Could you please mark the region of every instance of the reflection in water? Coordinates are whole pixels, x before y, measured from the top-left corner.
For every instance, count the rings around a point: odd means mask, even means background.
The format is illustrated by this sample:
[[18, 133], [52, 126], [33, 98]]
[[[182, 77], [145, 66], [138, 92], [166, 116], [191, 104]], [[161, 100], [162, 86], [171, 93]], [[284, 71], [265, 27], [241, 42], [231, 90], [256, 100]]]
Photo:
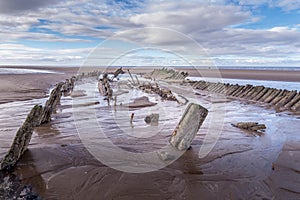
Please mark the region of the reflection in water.
[[54, 124], [50, 123], [48, 124], [44, 124], [34, 129], [36, 130], [34, 131], [39, 137], [43, 137], [43, 138], [56, 136], [60, 134], [59, 128]]
[[[36, 169], [35, 164], [35, 160], [31, 150], [27, 150], [18, 164], [17, 170], [16, 170], [19, 177], [23, 180], [21, 181], [25, 184], [30, 184], [34, 189], [40, 193], [44, 193], [46, 190], [46, 185], [45, 181], [42, 176], [41, 172]], [[18, 169], [23, 169], [19, 171]]]

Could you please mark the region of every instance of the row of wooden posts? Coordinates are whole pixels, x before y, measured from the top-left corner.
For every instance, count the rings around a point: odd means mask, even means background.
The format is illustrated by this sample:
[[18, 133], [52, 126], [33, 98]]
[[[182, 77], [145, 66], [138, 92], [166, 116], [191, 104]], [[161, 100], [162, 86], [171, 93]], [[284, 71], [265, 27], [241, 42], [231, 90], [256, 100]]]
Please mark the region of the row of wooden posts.
[[144, 75], [145, 78], [150, 78], [156, 80], [154, 79], [174, 80], [184, 80], [188, 75], [188, 73], [187, 72], [179, 71], [174, 70], [174, 69], [163, 68], [161, 69], [155, 69], [151, 72], [149, 73]]
[[[43, 124], [50, 122], [52, 113], [55, 111], [56, 107], [59, 103], [62, 95], [68, 95], [73, 90], [75, 82], [87, 77], [99, 77], [101, 73], [100, 71], [92, 71], [94, 72], [84, 73], [78, 75], [57, 84], [51, 92], [49, 97], [44, 106], [39, 105], [35, 105], [28, 115], [24, 123], [18, 130], [10, 149], [3, 159], [0, 162], [0, 170], [8, 170], [13, 168], [23, 153], [27, 150], [34, 128]], [[241, 99], [269, 104], [277, 108], [282, 111], [285, 110], [300, 111], [300, 93], [295, 90], [290, 91], [288, 90], [272, 88], [261, 86], [231, 84], [207, 82], [208, 81], [185, 81], [185, 84], [190, 84], [193, 88], [210, 92], [222, 94], [231, 97]], [[160, 70], [156, 70], [155, 73], [150, 74], [156, 76], [160, 73], [166, 71], [168, 75], [167, 77], [173, 77], [182, 79], [188, 74], [177, 73], [173, 76], [174, 71]], [[133, 77], [132, 80], [134, 82]]]
[[[73, 90], [75, 82], [85, 78], [91, 77], [95, 77], [97, 80], [101, 73], [102, 72], [97, 71], [93, 71], [95, 72], [83, 73], [73, 77], [63, 82], [59, 82], [54, 88], [51, 92], [49, 97], [44, 106], [39, 105], [35, 105], [30, 112], [27, 117], [25, 121], [22, 125], [18, 130], [15, 137], [10, 149], [4, 157], [0, 162], [0, 171], [11, 171], [14, 167], [20, 158], [24, 153], [27, 149], [29, 144], [35, 127], [42, 125], [51, 121], [51, 116], [53, 112], [55, 112], [57, 106], [60, 102], [62, 95], [69, 95]], [[187, 135], [186, 132], [180, 132], [181, 128], [180, 129], [176, 128], [170, 141], [172, 145], [180, 150], [187, 149], [192, 141], [205, 118], [207, 114], [207, 110], [199, 105], [195, 105], [192, 110], [197, 110], [196, 114], [191, 114], [189, 115], [185, 114], [179, 124], [188, 124], [193, 121], [199, 122], [199, 125], [190, 131], [189, 130]], [[185, 113], [192, 113], [189, 105]], [[182, 143], [183, 139], [189, 142]], [[178, 142], [175, 145], [174, 141]], [[189, 120], [182, 120], [186, 118]], [[175, 139], [174, 137], [180, 137]], [[139, 83], [138, 78], [137, 81]]]
[[265, 103], [273, 106], [277, 109], [281, 111], [289, 110], [294, 111], [300, 111], [300, 93], [295, 90], [289, 91], [291, 90], [271, 88], [262, 86], [256, 86], [248, 84], [246, 85], [231, 84], [207, 82], [208, 81], [189, 81], [189, 83], [193, 88], [215, 93], [223, 94], [230, 97], [246, 100], [257, 102]]
[[98, 78], [101, 72], [97, 71], [92, 71], [94, 72], [83, 73], [66, 80], [66, 81], [58, 83], [51, 92], [49, 97], [44, 106], [39, 105], [35, 105], [27, 116], [26, 120], [18, 130], [15, 137], [10, 149], [4, 157], [0, 162], [0, 171], [11, 171], [21, 156], [27, 149], [31, 139], [32, 133], [33, 135], [34, 128], [51, 121], [51, 116], [53, 112], [55, 112], [57, 106], [60, 102], [62, 95], [69, 95], [73, 91], [74, 85], [76, 81], [80, 81], [81, 79], [90, 77], [94, 77]]
[[163, 68], [161, 69], [156, 69], [150, 73], [145, 75], [145, 77], [152, 78], [167, 80], [180, 80], [196, 89], [207, 91], [209, 92], [223, 94], [229, 97], [256, 102], [263, 103], [273, 106], [276, 110], [280, 111], [284, 111], [288, 110], [293, 111], [300, 111], [300, 92], [296, 90], [291, 90], [271, 88], [263, 86], [256, 86], [248, 84], [244, 85], [224, 83], [219, 83], [204, 81], [196, 81], [184, 80], [188, 74], [184, 72], [179, 72], [172, 69]]

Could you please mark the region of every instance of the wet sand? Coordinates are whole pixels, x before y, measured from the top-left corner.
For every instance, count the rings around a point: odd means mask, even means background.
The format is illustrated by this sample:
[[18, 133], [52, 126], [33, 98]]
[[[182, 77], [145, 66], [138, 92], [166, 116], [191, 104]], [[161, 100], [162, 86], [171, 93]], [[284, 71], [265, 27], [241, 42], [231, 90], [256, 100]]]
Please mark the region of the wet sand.
[[[199, 70], [192, 69], [186, 68], [188, 69], [181, 69], [183, 71], [189, 72], [189, 76], [199, 76], [217, 78], [229, 78], [234, 79], [255, 80], [262, 80], [281, 81], [296, 82], [300, 82], [300, 70], [296, 71], [292, 71], [285, 70], [287, 71], [273, 70], [244, 70], [222, 69], [197, 69]], [[152, 69], [138, 68], [137, 69], [133, 69], [131, 70], [135, 73], [148, 73], [152, 71]], [[178, 70], [180, 70], [180, 69], [179, 67]]]
[[[137, 174], [122, 172], [108, 167], [93, 157], [83, 144], [77, 134], [78, 124], [74, 119], [72, 105], [81, 112], [96, 111], [99, 123], [103, 125], [106, 135], [114, 144], [127, 151], [139, 153], [153, 151], [168, 143], [168, 138], [181, 116], [175, 103], [164, 102], [149, 108], [144, 108], [133, 110], [136, 114], [134, 121], [134, 130], [145, 130], [143, 137], [133, 137], [141, 131], [132, 132], [133, 135], [125, 135], [122, 131], [123, 120], [127, 120], [127, 115], [112, 118], [107, 113], [114, 111], [107, 107], [99, 96], [95, 97], [101, 104], [87, 104], [96, 100], [88, 96], [77, 97], [72, 100], [68, 96], [62, 99], [61, 105], [52, 122], [37, 128], [33, 136], [29, 149], [17, 165], [16, 172], [26, 184], [32, 185], [39, 194], [45, 199], [156, 199], [212, 199], [298, 199], [300, 195], [300, 167], [299, 163], [300, 155], [300, 137], [296, 130], [300, 129], [299, 116], [294, 116], [290, 113], [277, 113], [273, 110], [263, 106], [232, 100], [225, 99], [221, 96], [213, 98], [213, 104], [211, 95], [196, 91], [199, 95], [194, 96], [188, 88], [182, 88], [172, 84], [170, 88], [186, 97], [198, 98], [202, 105], [212, 111], [201, 128], [198, 135], [193, 142], [192, 149], [186, 152], [182, 157], [166, 167], [153, 172]], [[25, 100], [13, 93], [19, 90], [20, 84], [28, 87], [24, 88], [45, 90], [55, 84], [53, 74], [45, 74], [42, 81], [39, 75], [23, 76], [9, 75], [10, 85], [9, 95], [15, 102], [1, 104], [0, 123], [0, 157], [7, 150], [17, 129], [25, 118], [32, 105], [39, 103], [43, 103], [46, 99], [37, 99], [19, 102], [15, 99]], [[164, 120], [161, 133], [148, 138], [147, 134], [152, 134], [153, 130], [144, 126], [143, 117], [150, 108], [156, 110], [160, 108], [160, 119]], [[249, 133], [231, 126], [230, 124], [239, 121], [254, 121], [265, 123], [268, 127], [265, 134], [260, 137], [256, 137]], [[220, 134], [212, 151], [203, 158], [198, 158], [199, 151], [203, 145], [203, 140], [210, 131]], [[83, 117], [81, 120], [84, 130], [91, 133], [96, 131], [95, 127], [91, 126], [89, 118]], [[275, 71], [265, 71], [266, 80], [282, 80]], [[223, 127], [218, 124], [214, 117], [220, 116], [226, 107], [226, 112]], [[245, 78], [248, 73], [236, 71], [227, 73], [235, 78]], [[296, 80], [298, 74], [287, 72], [291, 81]], [[90, 89], [94, 82], [89, 82], [86, 87]], [[0, 90], [1, 98], [7, 95]], [[116, 126], [116, 118], [122, 122]], [[89, 106], [81, 106], [83, 101]], [[36, 85], [38, 79], [42, 84]], [[152, 102], [156, 97], [150, 96]], [[165, 110], [161, 109], [159, 105], [163, 105]], [[123, 113], [121, 109], [117, 108], [119, 113]], [[131, 126], [123, 128], [131, 130]], [[212, 144], [216, 141], [210, 138]]]
[[28, 69], [50, 70], [58, 73], [48, 74], [47, 73], [41, 74], [42, 73], [34, 74], [14, 74], [10, 75], [4, 74], [0, 74], [0, 104], [3, 103], [22, 100], [26, 100], [45, 97], [49, 93], [49, 89], [57, 83], [66, 79], [77, 73], [78, 69], [74, 67], [72, 68], [56, 68], [28, 67], [11, 67], [9, 68]]

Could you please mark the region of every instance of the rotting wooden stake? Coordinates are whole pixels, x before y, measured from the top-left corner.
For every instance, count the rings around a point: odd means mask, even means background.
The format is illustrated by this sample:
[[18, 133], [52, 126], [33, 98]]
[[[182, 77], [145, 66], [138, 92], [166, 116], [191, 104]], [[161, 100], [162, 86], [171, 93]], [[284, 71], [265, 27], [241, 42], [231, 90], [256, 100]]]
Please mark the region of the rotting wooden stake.
[[187, 107], [180, 121], [174, 131], [170, 139], [170, 144], [176, 148], [181, 151], [183, 150], [187, 150], [190, 146], [197, 133], [205, 119], [208, 113], [208, 110], [200, 105], [194, 103], [190, 103]]
[[132, 124], [133, 123], [134, 113], [132, 113], [131, 116], [130, 120], [130, 124]]
[[114, 107], [116, 107], [117, 101], [117, 96], [115, 96], [114, 103]]
[[140, 85], [139, 79], [138, 79], [137, 75], [135, 75], [136, 81], [137, 79], [137, 84]]
[[18, 130], [15, 137], [10, 149], [3, 159], [0, 163], [0, 170], [8, 170], [12, 169], [27, 149], [30, 142], [33, 131], [35, 127], [40, 125], [40, 120], [42, 112], [42, 106], [37, 105], [35, 106], [34, 106], [23, 124]]
[[136, 85], [131, 73], [129, 69], [127, 69], [128, 72], [131, 78], [133, 85]]

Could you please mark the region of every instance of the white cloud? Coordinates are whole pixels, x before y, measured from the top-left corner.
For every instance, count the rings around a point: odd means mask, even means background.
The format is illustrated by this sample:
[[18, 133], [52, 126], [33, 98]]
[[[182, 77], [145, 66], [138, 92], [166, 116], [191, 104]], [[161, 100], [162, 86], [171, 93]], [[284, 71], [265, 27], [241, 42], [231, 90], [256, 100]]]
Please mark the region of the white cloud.
[[281, 0], [277, 2], [277, 6], [282, 8], [287, 11], [293, 10], [297, 10], [300, 9], [300, 0]]
[[195, 51], [195, 45], [187, 37], [192, 38], [203, 47], [211, 56], [222, 55], [234, 55], [238, 56], [245, 55], [251, 56], [280, 57], [284, 58], [287, 54], [295, 56], [299, 53], [300, 39], [300, 34], [297, 28], [281, 27], [275, 27], [268, 29], [255, 30], [236, 28], [233, 25], [249, 20], [251, 16], [249, 12], [242, 12], [239, 7], [235, 6], [208, 5], [204, 4], [194, 4], [190, 2], [180, 4], [168, 1], [159, 5], [163, 8], [159, 10], [157, 5], [150, 6], [148, 10], [144, 13], [135, 15], [130, 18], [130, 21], [143, 27], [150, 26], [168, 28], [178, 31], [186, 35], [182, 37], [175, 33], [169, 32], [163, 29], [145, 29], [123, 32], [122, 37], [127, 40], [146, 45], [159, 45], [163, 48], [168, 48], [177, 51], [189, 53], [191, 51], [199, 54], [204, 51]]
[[12, 50], [16, 50], [31, 51], [40, 51], [40, 49], [35, 48], [27, 47], [23, 45], [19, 44], [5, 43], [7, 44], [0, 44], [0, 50], [2, 50], [3, 52], [3, 50], [7, 51]]
[[270, 7], [276, 7], [280, 8], [285, 11], [297, 10], [300, 9], [300, 0], [236, 0], [233, 2], [237, 2], [239, 5], [244, 6], [252, 6], [257, 7], [262, 5], [266, 5]]
[[140, 14], [135, 15], [130, 18], [130, 21], [137, 25], [150, 26], [160, 27], [167, 28], [171, 28], [182, 32], [187, 34], [193, 32], [209, 32], [222, 29], [227, 26], [233, 25], [245, 21], [249, 17], [250, 13], [242, 12], [238, 7], [234, 6], [209, 5], [205, 4], [194, 3], [188, 2], [183, 2], [179, 6], [177, 2], [167, 2], [166, 4], [162, 3], [159, 5], [162, 9], [158, 9], [158, 5], [154, 5], [148, 9], [152, 12]]
[[10, 31], [14, 32], [19, 31], [25, 31], [29, 29], [32, 25], [38, 23], [38, 21], [37, 19], [32, 17], [16, 16], [13, 17], [5, 15], [0, 15], [0, 30], [1, 32], [6, 31]]
[[57, 36], [52, 34], [44, 33], [38, 33], [22, 31], [18, 32], [2, 31], [4, 32], [0, 32], [0, 42], [15, 42], [19, 39], [23, 39], [36, 41], [47, 42], [92, 42], [89, 40], [73, 38], [68, 38]]
[[84, 62], [88, 54], [92, 49], [88, 48], [72, 49], [62, 49], [58, 50], [54, 49], [54, 50], [38, 48], [34, 48], [19, 44], [5, 43], [7, 44], [0, 44], [0, 60], [2, 65], [5, 64], [17, 65], [26, 63], [27, 64], [36, 64], [40, 63], [54, 65], [52, 64], [65, 65], [79, 65]]
[[269, 5], [274, 1], [272, 0], [236, 0], [234, 1], [239, 3], [239, 5], [243, 5], [244, 7], [244, 5], [249, 6], [259, 6], [265, 4]]
[[[299, 27], [292, 28], [287, 26], [276, 27], [258, 30], [237, 28], [238, 24], [255, 23], [261, 19], [253, 17], [250, 11], [246, 11], [245, 7], [252, 6], [268, 5], [272, 7], [279, 7], [287, 11], [300, 8], [300, 0], [289, 1], [285, 0], [278, 1], [264, 0], [243, 0], [235, 1], [240, 5], [226, 4], [227, 0], [207, 1], [203, 0], [179, 1], [164, 0], [142, 1], [135, 0], [126, 2], [116, 1], [74, 0], [57, 2], [51, 5], [50, 0], [34, 5], [33, 10], [15, 4], [19, 0], [14, 0], [10, 3], [2, 4], [1, 9], [11, 9], [16, 11], [6, 12], [0, 15], [0, 42], [5, 43], [0, 46], [1, 60], [14, 60], [12, 54], [17, 52], [19, 57], [26, 61], [35, 60], [40, 62], [44, 60], [60, 62], [65, 58], [67, 63], [73, 60], [83, 60], [88, 54], [88, 49], [69, 49], [53, 51], [46, 48], [37, 49], [15, 44], [20, 40], [29, 40], [53, 42], [91, 42], [95, 42], [89, 37], [98, 38], [109, 38], [116, 33], [118, 34], [116, 38], [142, 46], [151, 46], [189, 55], [206, 55], [205, 51], [213, 58], [225, 56], [235, 56], [232, 60], [239, 60], [239, 62], [256, 63], [257, 58], [263, 58], [267, 64], [269, 59], [279, 58], [292, 60], [299, 54], [300, 44], [300, 38]], [[110, 59], [110, 54], [119, 53], [117, 48], [109, 51], [104, 51], [105, 58]], [[31, 3], [38, 0], [25, 0]], [[246, 56], [250, 58], [237, 59]], [[148, 28], [146, 27], [158, 27], [162, 28]], [[202, 50], [198, 45], [203, 46]]]

